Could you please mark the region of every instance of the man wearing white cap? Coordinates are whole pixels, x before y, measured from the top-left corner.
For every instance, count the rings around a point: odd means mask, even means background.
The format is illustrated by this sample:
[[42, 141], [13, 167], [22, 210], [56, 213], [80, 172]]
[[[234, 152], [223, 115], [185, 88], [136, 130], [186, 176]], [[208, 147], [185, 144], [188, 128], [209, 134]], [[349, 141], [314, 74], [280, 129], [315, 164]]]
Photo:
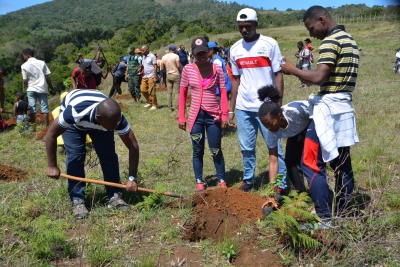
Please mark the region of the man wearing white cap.
[[[229, 124], [234, 125], [233, 120], [236, 114], [238, 137], [243, 158], [243, 163], [244, 171], [242, 184], [239, 189], [247, 192], [251, 190], [253, 186], [256, 161], [256, 141], [259, 128], [266, 143], [269, 132], [262, 124], [258, 116], [258, 110], [262, 103], [258, 98], [258, 89], [264, 86], [271, 85], [276, 87], [280, 93], [282, 100], [284, 91], [283, 78], [280, 65], [282, 58], [278, 43], [272, 38], [256, 33], [256, 29], [258, 25], [258, 18], [255, 10], [248, 8], [241, 9], [237, 16], [237, 22], [239, 31], [243, 38], [235, 43], [231, 48], [230, 57], [233, 76], [231, 94], [231, 101], [229, 113]], [[283, 175], [282, 179], [278, 179], [279, 186], [275, 188], [278, 194], [282, 194], [286, 186], [286, 169], [283, 152], [279, 141], [276, 148], [269, 148], [275, 151], [278, 160], [278, 164], [274, 163], [273, 165], [278, 167], [277, 172]]]

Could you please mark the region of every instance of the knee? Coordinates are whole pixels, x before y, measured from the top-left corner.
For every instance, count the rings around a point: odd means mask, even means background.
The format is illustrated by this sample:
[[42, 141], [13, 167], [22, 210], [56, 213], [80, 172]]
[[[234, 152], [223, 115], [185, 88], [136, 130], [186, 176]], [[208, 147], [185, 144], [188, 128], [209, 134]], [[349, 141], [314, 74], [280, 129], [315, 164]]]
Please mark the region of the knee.
[[216, 158], [222, 154], [221, 149], [219, 148], [211, 148], [210, 146], [209, 150], [210, 148], [210, 153], [213, 158]]

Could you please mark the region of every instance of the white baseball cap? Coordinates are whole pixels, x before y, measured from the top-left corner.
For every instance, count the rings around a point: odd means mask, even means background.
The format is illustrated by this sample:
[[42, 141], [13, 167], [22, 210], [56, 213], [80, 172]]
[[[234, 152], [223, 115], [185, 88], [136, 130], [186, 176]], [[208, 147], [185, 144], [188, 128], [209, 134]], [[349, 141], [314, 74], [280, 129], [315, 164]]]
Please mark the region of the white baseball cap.
[[237, 16], [237, 21], [258, 21], [258, 19], [256, 11], [252, 9], [248, 8], [243, 8], [245, 9], [240, 10]]

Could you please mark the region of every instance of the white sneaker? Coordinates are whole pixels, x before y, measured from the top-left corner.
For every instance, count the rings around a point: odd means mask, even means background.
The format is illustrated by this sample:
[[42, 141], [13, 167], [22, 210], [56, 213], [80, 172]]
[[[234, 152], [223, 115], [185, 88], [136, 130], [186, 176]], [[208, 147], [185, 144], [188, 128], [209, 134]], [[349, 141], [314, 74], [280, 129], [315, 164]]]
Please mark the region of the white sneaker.
[[153, 106], [149, 109], [152, 110], [157, 110], [157, 106]]
[[144, 105], [144, 108], [148, 108], [151, 107], [151, 104], [148, 104]]

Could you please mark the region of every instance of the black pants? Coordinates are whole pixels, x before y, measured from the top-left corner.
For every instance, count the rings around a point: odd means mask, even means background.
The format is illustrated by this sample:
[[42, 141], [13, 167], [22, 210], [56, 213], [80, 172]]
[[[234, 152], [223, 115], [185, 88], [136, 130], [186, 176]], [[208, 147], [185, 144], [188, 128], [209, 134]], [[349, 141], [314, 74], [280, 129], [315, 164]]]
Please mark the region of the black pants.
[[113, 97], [116, 93], [116, 86], [118, 85], [120, 87], [122, 82], [125, 81], [125, 77], [123, 76], [119, 77], [115, 76], [113, 80], [113, 84], [110, 91], [109, 96], [109, 98]]
[[308, 192], [307, 188], [305, 187], [303, 173], [301, 166], [301, 160], [304, 146], [305, 136], [307, 131], [306, 127], [302, 132], [295, 136], [291, 137], [287, 139], [285, 155], [285, 162], [287, 170], [287, 175], [291, 182], [294, 188], [301, 193], [302, 192]]

